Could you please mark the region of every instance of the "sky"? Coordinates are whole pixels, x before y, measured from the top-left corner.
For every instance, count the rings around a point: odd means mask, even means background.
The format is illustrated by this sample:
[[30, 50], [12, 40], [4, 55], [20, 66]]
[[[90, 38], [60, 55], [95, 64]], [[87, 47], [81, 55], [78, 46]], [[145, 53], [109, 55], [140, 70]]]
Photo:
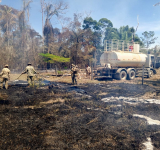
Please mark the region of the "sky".
[[[137, 22], [137, 17], [138, 19], [139, 25], [136, 33], [139, 37], [143, 37], [142, 33], [145, 31], [154, 31], [155, 33], [155, 37], [159, 37], [157, 38], [156, 43], [151, 46], [152, 47], [156, 45], [160, 45], [160, 5], [158, 6], [152, 6], [154, 5], [159, 2], [160, 2], [160, 0], [64, 0], [62, 1], [68, 4], [68, 8], [65, 12], [64, 16], [66, 17], [73, 18], [73, 14], [76, 13], [81, 13], [85, 15], [88, 14], [95, 20], [99, 21], [102, 18], [106, 18], [110, 20], [115, 28], [119, 28], [123, 26], [129, 25], [129, 27], [133, 27], [136, 29], [138, 23]], [[30, 6], [30, 18], [29, 23], [31, 27], [41, 34], [42, 34], [42, 16], [41, 11], [40, 0], [32, 0], [32, 2]], [[18, 10], [22, 10], [22, 0], [0, 0], [1, 1], [0, 5], [7, 5], [14, 8]], [[52, 26], [61, 28], [61, 26], [58, 22], [55, 16], [51, 21], [52, 21]], [[52, 2], [50, 1], [56, 2], [56, 0], [44, 0], [47, 2]]]

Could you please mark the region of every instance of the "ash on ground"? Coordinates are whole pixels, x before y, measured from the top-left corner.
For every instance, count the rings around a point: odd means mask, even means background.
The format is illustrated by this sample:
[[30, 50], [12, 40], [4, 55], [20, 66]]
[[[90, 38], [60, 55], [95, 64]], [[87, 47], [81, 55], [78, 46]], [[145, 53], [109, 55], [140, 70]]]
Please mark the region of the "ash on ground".
[[[134, 150], [147, 149], [147, 143], [153, 149], [160, 149], [160, 126], [158, 121], [160, 121], [160, 106], [158, 103], [146, 103], [142, 102], [136, 103], [140, 99], [146, 100], [151, 98], [158, 102], [159, 96], [156, 88], [150, 86], [125, 83], [95, 84], [83, 84], [76, 86], [72, 86], [67, 84], [53, 83], [48, 90], [48, 88], [39, 89], [41, 88], [11, 87], [7, 90], [0, 90], [0, 130], [1, 134], [0, 141], [0, 149], [14, 149], [19, 150], [23, 149], [54, 150], [95, 150], [99, 149]], [[134, 104], [126, 103], [129, 98], [131, 102], [135, 102]], [[148, 121], [154, 121], [157, 123], [152, 124]]]

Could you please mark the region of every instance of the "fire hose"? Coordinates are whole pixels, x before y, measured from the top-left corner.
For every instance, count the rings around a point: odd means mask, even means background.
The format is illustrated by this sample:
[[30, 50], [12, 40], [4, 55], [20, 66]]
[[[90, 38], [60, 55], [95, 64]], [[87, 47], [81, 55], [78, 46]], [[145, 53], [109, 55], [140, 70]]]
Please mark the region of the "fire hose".
[[21, 73], [18, 77], [18, 78], [14, 79], [16, 80], [20, 79], [19, 78], [22, 74]]
[[63, 74], [62, 77], [61, 77], [58, 79], [53, 81], [57, 81], [66, 76], [69, 76], [67, 74]]
[[[45, 77], [42, 75], [39, 74], [34, 76], [40, 81], [41, 79], [41, 81], [45, 80]], [[56, 80], [53, 81], [57, 81], [61, 79], [66, 76], [68, 76], [68, 74], [63, 74], [62, 77], [61, 77]], [[13, 81], [18, 81], [18, 80], [22, 74], [21, 74]]]
[[[66, 76], [68, 76], [68, 74], [63, 74], [62, 77], [61, 77], [58, 79], [53, 81], [57, 81], [61, 79]], [[43, 81], [45, 77], [42, 75], [39, 76], [43, 78], [41, 78]], [[36, 78], [40, 79], [39, 77]]]

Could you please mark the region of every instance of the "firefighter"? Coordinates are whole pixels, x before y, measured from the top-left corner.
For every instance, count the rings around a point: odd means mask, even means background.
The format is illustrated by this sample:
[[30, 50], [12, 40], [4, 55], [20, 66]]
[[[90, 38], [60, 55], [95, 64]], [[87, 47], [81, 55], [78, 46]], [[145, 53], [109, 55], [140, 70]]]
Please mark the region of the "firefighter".
[[78, 72], [78, 66], [76, 64], [76, 67], [73, 63], [71, 66], [71, 73], [72, 83], [73, 85], [78, 83], [77, 82], [76, 76]]
[[35, 70], [33, 66], [32, 67], [31, 63], [28, 63], [28, 65], [25, 69], [25, 71], [20, 74], [24, 74], [27, 73], [27, 79], [29, 86], [33, 86], [34, 84], [33, 83], [35, 74], [38, 74]]
[[5, 68], [3, 68], [1, 74], [0, 72], [0, 76], [2, 76], [1, 86], [0, 84], [1, 89], [3, 89], [3, 82], [5, 82], [5, 89], [8, 89], [8, 80], [10, 80], [10, 69], [9, 71], [8, 66], [6, 63]]

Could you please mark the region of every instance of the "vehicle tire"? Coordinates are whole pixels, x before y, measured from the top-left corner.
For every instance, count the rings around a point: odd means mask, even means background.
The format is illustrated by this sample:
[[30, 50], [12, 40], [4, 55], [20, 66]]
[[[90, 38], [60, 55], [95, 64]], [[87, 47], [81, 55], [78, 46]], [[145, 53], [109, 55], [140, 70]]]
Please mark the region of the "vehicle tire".
[[128, 74], [128, 78], [129, 80], [133, 80], [135, 78], [136, 74], [134, 70], [130, 70]]
[[118, 80], [125, 80], [127, 76], [127, 73], [126, 72], [122, 70], [121, 72], [116, 75], [118, 76], [116, 76]]
[[147, 78], [148, 78], [152, 77], [154, 73], [153, 74], [153, 70], [150, 70], [147, 76]]

